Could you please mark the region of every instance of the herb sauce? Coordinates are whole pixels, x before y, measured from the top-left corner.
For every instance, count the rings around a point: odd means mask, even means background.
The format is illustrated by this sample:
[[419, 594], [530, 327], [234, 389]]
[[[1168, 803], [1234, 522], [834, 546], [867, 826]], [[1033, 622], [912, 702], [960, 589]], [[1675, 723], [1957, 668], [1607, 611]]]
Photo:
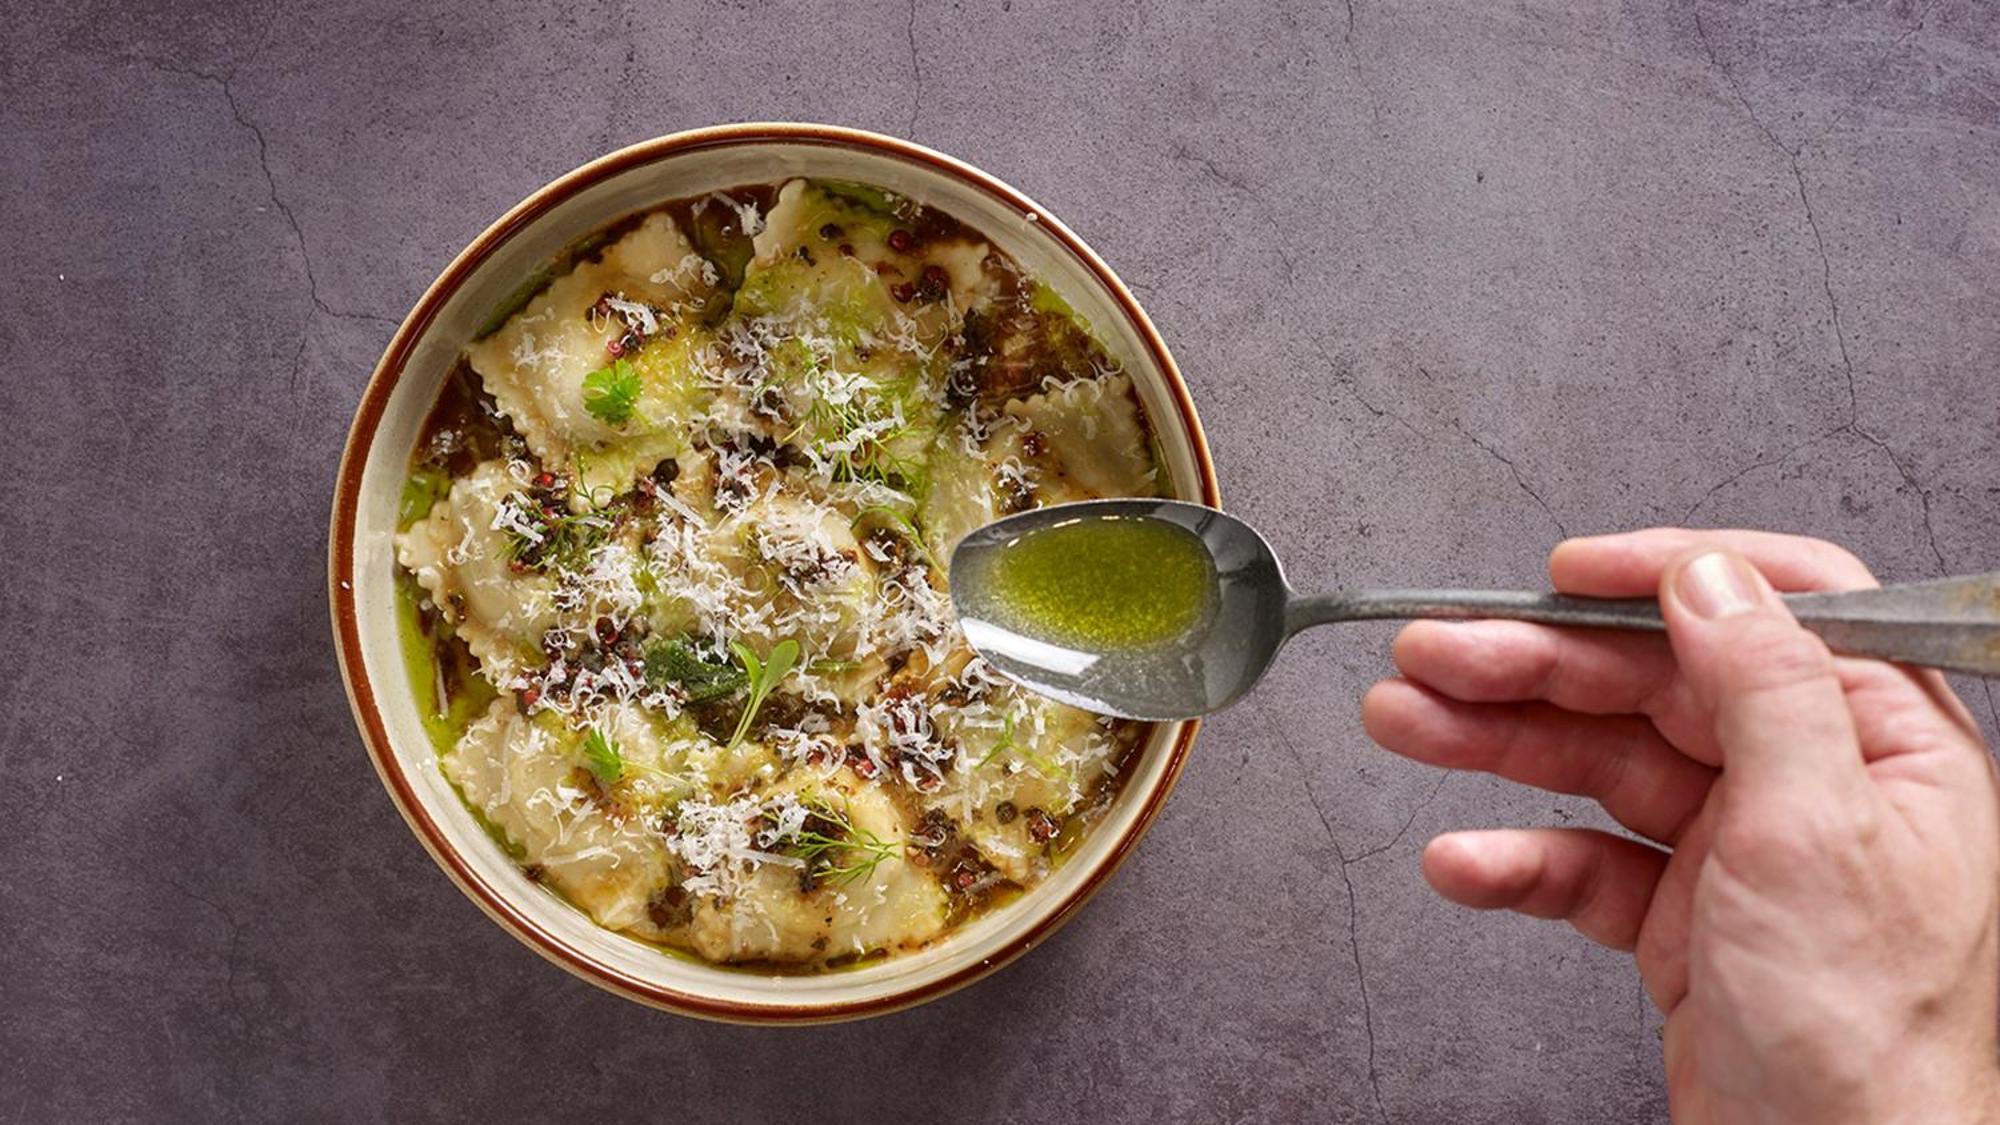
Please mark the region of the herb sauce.
[[1087, 652], [1126, 652], [1170, 646], [1206, 622], [1214, 601], [1215, 573], [1206, 548], [1195, 534], [1175, 524], [1159, 519], [1102, 517], [1081, 519], [1032, 531], [999, 550], [981, 584], [983, 602], [990, 602], [994, 620], [1035, 639]]

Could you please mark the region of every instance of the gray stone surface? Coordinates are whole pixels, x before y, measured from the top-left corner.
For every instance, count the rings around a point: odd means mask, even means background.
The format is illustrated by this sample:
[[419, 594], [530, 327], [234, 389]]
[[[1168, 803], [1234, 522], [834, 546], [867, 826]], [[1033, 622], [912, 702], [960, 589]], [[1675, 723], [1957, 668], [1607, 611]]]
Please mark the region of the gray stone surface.
[[1610, 1121], [1664, 1114], [1656, 1025], [1627, 963], [1550, 924], [1457, 911], [1422, 886], [1415, 854], [1449, 826], [1596, 821], [1591, 810], [1480, 776], [1434, 774], [1371, 748], [1356, 724], [1355, 699], [1386, 668], [1384, 629], [1323, 632], [1292, 649], [1262, 691], [1209, 728], [1169, 810], [1121, 878], [1049, 945], [994, 979], [923, 1009], [861, 1026], [789, 1031], [713, 1027], [643, 1010], [563, 976], [486, 922], [423, 857], [366, 765], [334, 671], [321, 580], [331, 477], [352, 406], [395, 321], [449, 256], [497, 213], [552, 176], [616, 145], [700, 123], [757, 118], [825, 119], [914, 136], [1010, 178], [1087, 236], [1143, 295], [1186, 368], [1214, 440], [1229, 504], [1271, 530], [1303, 581], [1531, 584], [1559, 535], [1658, 523], [1761, 525], [1842, 539], [1898, 579], [2000, 565], [2000, 8], [1970, 0], [1827, 5], [1515, 2], [1172, 5], [1047, 0], [861, 5], [408, 3], [9, 4], [0, 55], [0, 408], [16, 450], [1, 478], [0, 1120], [663, 1117], [703, 1120], [1077, 1120]]

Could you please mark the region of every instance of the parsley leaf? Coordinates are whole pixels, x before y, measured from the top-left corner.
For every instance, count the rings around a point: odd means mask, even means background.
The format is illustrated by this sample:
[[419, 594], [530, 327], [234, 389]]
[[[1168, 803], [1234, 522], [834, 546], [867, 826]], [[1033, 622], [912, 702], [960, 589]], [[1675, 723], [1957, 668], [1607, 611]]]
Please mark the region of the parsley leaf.
[[741, 744], [748, 732], [755, 716], [768, 696], [796, 663], [800, 654], [798, 641], [788, 638], [775, 644], [766, 659], [760, 661], [754, 652], [740, 642], [731, 642], [730, 646], [747, 676], [749, 695], [737, 727], [728, 745], [732, 750]]
[[608, 784], [617, 782], [624, 772], [624, 764], [621, 751], [616, 741], [606, 736], [600, 728], [593, 727], [584, 740], [583, 749], [589, 769], [602, 781]]
[[642, 387], [638, 373], [628, 361], [621, 359], [590, 373], [583, 380], [584, 404], [590, 414], [608, 426], [622, 426], [632, 418]]
[[649, 686], [659, 689], [675, 688], [679, 690], [687, 703], [702, 703], [734, 695], [747, 685], [749, 679], [743, 670], [732, 664], [708, 660], [684, 641], [655, 639], [647, 644], [644, 651], [644, 677]]

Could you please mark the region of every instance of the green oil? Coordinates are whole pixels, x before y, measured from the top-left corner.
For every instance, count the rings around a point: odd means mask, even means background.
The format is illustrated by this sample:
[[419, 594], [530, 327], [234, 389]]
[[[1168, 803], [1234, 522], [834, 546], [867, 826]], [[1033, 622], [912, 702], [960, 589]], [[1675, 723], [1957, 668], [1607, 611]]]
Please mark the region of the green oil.
[[1009, 627], [1040, 640], [1089, 653], [1159, 649], [1183, 638], [1206, 620], [1214, 598], [1215, 574], [1206, 547], [1195, 534], [1172, 522], [1150, 518], [1103, 517], [1080, 519], [1032, 531], [999, 549], [987, 579], [990, 599]]
[[435, 751], [441, 755], [453, 749], [471, 723], [485, 713], [497, 692], [476, 670], [470, 653], [442, 619], [414, 578], [400, 568], [396, 577], [400, 642], [414, 700]]

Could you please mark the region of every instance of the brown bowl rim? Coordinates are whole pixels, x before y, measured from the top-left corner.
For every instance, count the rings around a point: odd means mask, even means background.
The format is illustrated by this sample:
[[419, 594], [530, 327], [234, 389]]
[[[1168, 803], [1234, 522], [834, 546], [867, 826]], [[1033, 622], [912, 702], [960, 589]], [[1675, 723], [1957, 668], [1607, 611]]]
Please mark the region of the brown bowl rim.
[[989, 957], [947, 975], [868, 999], [815, 1005], [773, 1005], [720, 1000], [662, 987], [601, 963], [535, 924], [453, 850], [418, 798], [393, 751], [363, 659], [352, 581], [361, 478], [377, 429], [413, 347], [465, 279], [500, 246], [576, 192], [640, 165], [696, 150], [777, 143], [855, 148], [926, 166], [961, 180], [1047, 230], [1107, 289], [1167, 382], [1198, 468], [1203, 503], [1219, 505], [1219, 488], [1209, 447], [1185, 381], [1153, 323], [1121, 280], [1082, 240], [1021, 192], [962, 161], [898, 138], [846, 127], [799, 123], [744, 123], [688, 130], [640, 142], [595, 159], [538, 189], [479, 234], [430, 285], [394, 334], [363, 391], [339, 464], [329, 540], [329, 601], [340, 669], [358, 728], [384, 786], [419, 841], [463, 893], [518, 940], [566, 971], [630, 1000], [683, 1014], [728, 1022], [771, 1024], [821, 1023], [887, 1014], [948, 994], [997, 970], [1048, 937], [1093, 896], [1134, 850], [1173, 790], [1200, 723], [1184, 722], [1167, 751], [1170, 757], [1160, 782], [1123, 838], [1057, 909]]

